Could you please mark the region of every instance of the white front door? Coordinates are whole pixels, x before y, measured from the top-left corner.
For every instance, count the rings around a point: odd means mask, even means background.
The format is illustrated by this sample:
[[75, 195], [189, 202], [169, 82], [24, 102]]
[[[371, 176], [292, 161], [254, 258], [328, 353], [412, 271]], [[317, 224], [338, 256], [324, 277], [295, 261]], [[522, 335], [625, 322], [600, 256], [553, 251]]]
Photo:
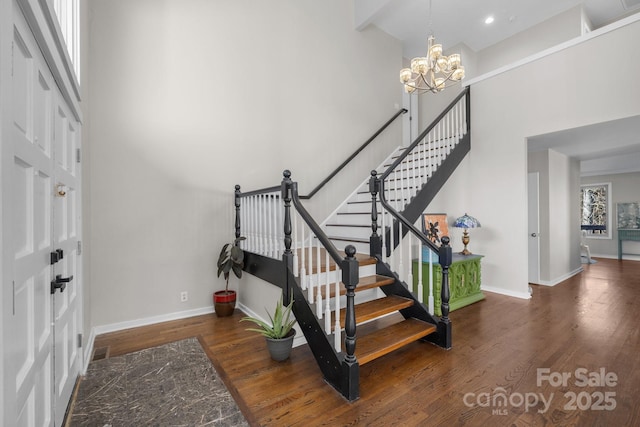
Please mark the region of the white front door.
[[[11, 104], [2, 124], [7, 127], [2, 147], [3, 247], [3, 295], [2, 320], [4, 373], [2, 426], [40, 426], [61, 425], [82, 360], [77, 337], [80, 327], [80, 282], [78, 272], [80, 261], [77, 244], [79, 228], [79, 169], [74, 159], [79, 142], [79, 125], [70, 114], [53, 78], [19, 9], [14, 6], [11, 72]], [[52, 286], [57, 274], [65, 285], [64, 293]]]
[[540, 266], [539, 211], [539, 173], [536, 172], [528, 174], [528, 260], [528, 279], [529, 283], [539, 284]]
[[81, 363], [79, 335], [80, 330], [79, 265], [80, 258], [78, 242], [79, 206], [80, 193], [79, 188], [79, 169], [76, 157], [80, 132], [79, 126], [69, 112], [61, 95], [54, 102], [54, 168], [55, 186], [53, 200], [53, 249], [63, 256], [53, 267], [53, 279], [55, 292], [53, 293], [54, 347], [54, 392], [56, 425], [61, 425], [77, 377], [80, 371]]

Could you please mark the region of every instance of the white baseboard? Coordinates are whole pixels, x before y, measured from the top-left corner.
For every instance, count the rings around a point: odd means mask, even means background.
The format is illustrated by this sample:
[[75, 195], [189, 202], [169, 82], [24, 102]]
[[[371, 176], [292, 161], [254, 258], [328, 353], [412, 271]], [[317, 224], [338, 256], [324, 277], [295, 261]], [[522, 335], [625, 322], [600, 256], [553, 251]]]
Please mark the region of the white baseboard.
[[564, 275], [554, 279], [554, 280], [549, 281], [539, 280], [539, 282], [534, 284], [540, 285], [549, 286], [554, 286], [568, 279], [573, 276], [582, 272], [583, 271], [583, 267], [582, 266]]
[[94, 347], [95, 336], [95, 328], [92, 328], [90, 335], [87, 342], [86, 348], [84, 348], [83, 357], [83, 365], [81, 369], [80, 375], [85, 376], [89, 365], [91, 361]]
[[489, 292], [496, 293], [512, 297], [523, 299], [530, 299], [531, 295], [527, 292], [519, 292], [501, 288], [497, 288], [485, 285], [481, 285], [481, 290]]
[[91, 360], [94, 347], [94, 343], [96, 336], [106, 333], [114, 332], [132, 328], [160, 323], [168, 321], [182, 319], [205, 314], [209, 314], [214, 312], [213, 306], [155, 316], [139, 319], [98, 326], [92, 328], [83, 356], [84, 358], [83, 362], [82, 375], [86, 374], [89, 364]]
[[93, 327], [95, 336], [107, 333], [143, 326], [174, 320], [176, 320], [205, 314], [209, 314], [214, 312], [213, 306], [166, 314], [128, 321]]
[[[613, 259], [617, 260], [618, 256], [616, 255], [602, 254], [593, 254], [592, 253], [591, 258], [598, 258]], [[640, 255], [630, 255], [626, 254], [622, 256], [623, 261], [624, 260], [637, 261], [640, 261]]]

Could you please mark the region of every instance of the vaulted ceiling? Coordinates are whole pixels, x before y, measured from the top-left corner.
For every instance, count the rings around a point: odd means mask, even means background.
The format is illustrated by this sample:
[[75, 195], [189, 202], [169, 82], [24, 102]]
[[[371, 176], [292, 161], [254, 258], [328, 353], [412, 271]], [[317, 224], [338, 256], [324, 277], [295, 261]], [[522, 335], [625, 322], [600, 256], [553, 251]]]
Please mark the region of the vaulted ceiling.
[[[514, 35], [572, 8], [581, 6], [587, 19], [592, 25], [592, 29], [596, 29], [633, 14], [640, 12], [640, 0], [418, 0], [354, 0], [356, 28], [363, 29], [372, 24], [403, 42], [403, 55], [408, 58], [425, 55], [426, 39], [431, 31], [445, 48], [462, 43], [475, 51], [479, 51]], [[582, 175], [596, 175], [612, 173], [640, 171], [640, 116], [602, 123], [586, 127], [530, 137], [528, 145], [530, 151], [552, 149], [580, 160]], [[491, 15], [495, 20], [490, 24], [486, 24], [485, 19]]]

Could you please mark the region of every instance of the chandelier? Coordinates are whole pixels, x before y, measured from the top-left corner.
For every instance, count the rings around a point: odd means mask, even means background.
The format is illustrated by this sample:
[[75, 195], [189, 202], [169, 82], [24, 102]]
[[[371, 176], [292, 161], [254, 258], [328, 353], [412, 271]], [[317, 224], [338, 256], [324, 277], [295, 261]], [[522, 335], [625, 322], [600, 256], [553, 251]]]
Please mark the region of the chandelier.
[[[432, 33], [428, 39], [427, 54], [423, 57], [417, 57], [412, 59], [410, 68], [403, 68], [400, 72], [400, 81], [404, 86], [405, 92], [410, 94], [416, 92], [420, 94], [429, 91], [434, 93], [442, 91], [446, 87], [447, 83], [454, 84], [461, 81], [464, 77], [465, 73], [464, 68], [461, 64], [461, 59], [460, 54], [453, 54], [448, 56], [442, 55], [442, 44], [436, 44]], [[431, 0], [429, 6], [429, 19], [431, 27]]]

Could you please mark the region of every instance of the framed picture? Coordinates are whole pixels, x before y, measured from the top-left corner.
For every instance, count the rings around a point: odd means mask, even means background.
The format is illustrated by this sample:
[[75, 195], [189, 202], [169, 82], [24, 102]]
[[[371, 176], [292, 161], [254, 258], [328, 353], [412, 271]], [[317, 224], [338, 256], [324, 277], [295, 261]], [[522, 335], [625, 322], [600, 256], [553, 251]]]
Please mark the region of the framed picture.
[[448, 236], [449, 232], [448, 230], [447, 215], [443, 213], [432, 214], [430, 213], [425, 213], [422, 217], [422, 227], [425, 234], [432, 242], [438, 246], [441, 244], [441, 237]]
[[627, 203], [617, 203], [617, 213], [618, 229], [640, 229], [640, 202], [631, 202]]

